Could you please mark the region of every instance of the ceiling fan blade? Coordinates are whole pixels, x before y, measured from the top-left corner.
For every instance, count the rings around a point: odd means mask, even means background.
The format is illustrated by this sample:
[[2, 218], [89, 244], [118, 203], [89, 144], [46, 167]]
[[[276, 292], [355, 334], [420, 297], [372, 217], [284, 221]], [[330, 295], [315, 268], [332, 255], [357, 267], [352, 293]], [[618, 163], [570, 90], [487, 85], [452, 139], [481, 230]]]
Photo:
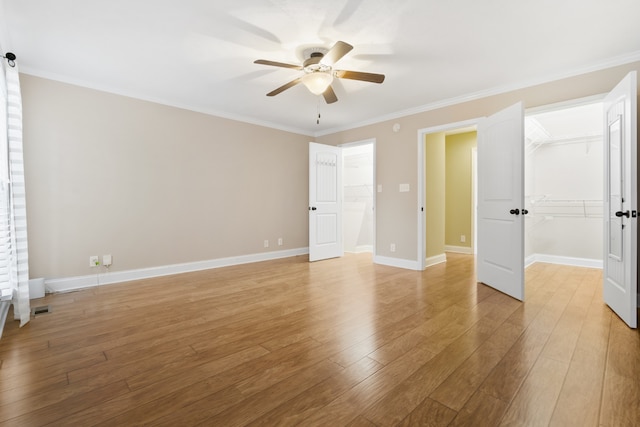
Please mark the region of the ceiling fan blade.
[[385, 80], [385, 75], [381, 74], [370, 73], [354, 71], [344, 70], [335, 70], [335, 77], [363, 81], [375, 83], [381, 83]]
[[278, 88], [268, 93], [267, 96], [274, 96], [298, 84], [301, 82], [301, 78], [296, 78], [298, 79], [293, 80]]
[[347, 43], [341, 41], [337, 41], [334, 45], [321, 59], [320, 63], [331, 67], [339, 60], [349, 52], [353, 49], [353, 46]]
[[328, 86], [324, 93], [323, 92], [323, 96], [327, 104], [335, 103], [338, 99], [334, 91], [331, 86]]
[[296, 69], [298, 70], [302, 70], [302, 66], [298, 65], [291, 64], [272, 61], [259, 59], [259, 60], [254, 61], [255, 64], [259, 64], [279, 67]]

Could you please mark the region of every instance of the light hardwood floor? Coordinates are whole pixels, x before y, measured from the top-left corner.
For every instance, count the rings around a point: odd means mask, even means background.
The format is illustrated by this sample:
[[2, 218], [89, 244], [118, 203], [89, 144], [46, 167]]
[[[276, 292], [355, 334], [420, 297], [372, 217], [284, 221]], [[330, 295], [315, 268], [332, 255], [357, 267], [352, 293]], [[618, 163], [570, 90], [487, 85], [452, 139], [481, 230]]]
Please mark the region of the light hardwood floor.
[[153, 279], [47, 296], [31, 305], [51, 304], [52, 313], [37, 316], [21, 330], [14, 321], [8, 321], [0, 346], [0, 425], [23, 426], [53, 425], [100, 426], [160, 425], [173, 426], [297, 425], [361, 426], [416, 425], [450, 426], [469, 425], [640, 426], [640, 334], [626, 327], [602, 302], [601, 271], [538, 263], [527, 269], [526, 300], [523, 304], [475, 281], [473, 256], [448, 254], [448, 262], [417, 272], [372, 264], [370, 255], [355, 255], [314, 263], [300, 257]]

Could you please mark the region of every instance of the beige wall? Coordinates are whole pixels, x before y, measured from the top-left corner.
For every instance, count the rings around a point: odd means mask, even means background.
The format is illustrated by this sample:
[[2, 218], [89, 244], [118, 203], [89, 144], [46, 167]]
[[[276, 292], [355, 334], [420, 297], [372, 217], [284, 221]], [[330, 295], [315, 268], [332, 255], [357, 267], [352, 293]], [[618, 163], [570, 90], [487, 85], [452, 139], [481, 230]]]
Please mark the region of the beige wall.
[[426, 250], [425, 257], [429, 258], [444, 254], [445, 250], [445, 146], [445, 135], [442, 131], [438, 133], [430, 134], [425, 135], [425, 216]]
[[[89, 255], [113, 254], [113, 271], [168, 265], [307, 246], [308, 141], [313, 138], [68, 85], [22, 74], [25, 150], [31, 277], [55, 278], [94, 274], [88, 266]], [[384, 191], [377, 194], [376, 243], [378, 255], [416, 261], [417, 255], [418, 130], [486, 116], [521, 100], [528, 108], [608, 92], [630, 69], [640, 70], [639, 62], [561, 80], [318, 137], [315, 141], [334, 145], [376, 137], [376, 179]], [[398, 185], [409, 183], [410, 192], [398, 192]], [[281, 236], [286, 244], [279, 249], [272, 244]], [[272, 248], [263, 249], [264, 239], [270, 239]], [[399, 133], [391, 130], [394, 123], [402, 125]], [[389, 252], [390, 243], [396, 243], [396, 253]]]
[[[55, 278], [87, 275], [97, 272], [89, 267], [89, 255], [113, 254], [112, 272], [199, 261], [285, 249], [308, 247], [308, 142], [313, 138], [64, 84], [23, 74], [21, 78], [24, 109], [24, 136], [31, 277]], [[271, 248], [263, 248], [264, 239], [270, 239]], [[284, 246], [277, 247], [278, 237], [284, 238]]]
[[[353, 141], [376, 138], [377, 144], [377, 183], [383, 185], [384, 191], [377, 194], [376, 248], [379, 255], [417, 261], [417, 232], [418, 198], [416, 193], [418, 178], [418, 157], [417, 142], [418, 130], [477, 118], [490, 115], [519, 101], [523, 101], [526, 108], [540, 106], [609, 92], [630, 70], [640, 70], [640, 62], [633, 63], [559, 80], [501, 94], [385, 121], [318, 137], [316, 142], [335, 145]], [[397, 186], [401, 183], [411, 183], [411, 191], [400, 193]], [[395, 122], [401, 125], [400, 132], [394, 133], [392, 127]], [[396, 253], [389, 251], [389, 243], [396, 243]]]
[[[476, 147], [477, 133], [474, 131], [446, 136], [446, 181], [445, 192], [446, 196], [445, 211], [445, 245], [471, 248], [473, 243], [472, 226], [472, 149]], [[461, 242], [460, 236], [465, 235], [465, 242]]]

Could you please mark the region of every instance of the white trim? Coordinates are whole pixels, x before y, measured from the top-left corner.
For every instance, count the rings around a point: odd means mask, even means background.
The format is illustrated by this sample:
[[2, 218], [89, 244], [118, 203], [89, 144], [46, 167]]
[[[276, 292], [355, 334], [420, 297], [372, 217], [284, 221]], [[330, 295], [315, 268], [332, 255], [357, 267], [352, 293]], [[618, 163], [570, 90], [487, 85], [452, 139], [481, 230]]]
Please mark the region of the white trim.
[[426, 260], [426, 175], [426, 134], [418, 130], [418, 160], [417, 158], [418, 166], [417, 201], [417, 233], [418, 237], [417, 254], [418, 270], [423, 270], [427, 267]]
[[496, 87], [439, 101], [373, 118], [359, 122], [315, 132], [307, 129], [298, 129], [276, 123], [258, 120], [245, 116], [214, 110], [205, 109], [141, 95], [132, 92], [105, 86], [97, 85], [79, 79], [75, 79], [26, 66], [21, 66], [22, 73], [92, 89], [183, 109], [266, 127], [314, 137], [319, 137], [378, 123], [468, 102], [539, 85], [606, 69], [631, 63], [640, 60], [640, 50], [608, 59], [589, 66], [574, 69], [561, 73], [550, 74], [539, 78]]
[[482, 117], [477, 117], [477, 118], [456, 122], [435, 126], [424, 128], [418, 130], [418, 134], [424, 135], [455, 130], [463, 128], [474, 128], [477, 132], [477, 126]]
[[594, 259], [571, 257], [542, 254], [533, 254], [525, 259], [525, 268], [537, 262], [556, 264], [569, 265], [571, 266], [603, 269], [603, 261], [599, 259]]
[[447, 254], [443, 253], [442, 254], [436, 255], [425, 259], [425, 266], [428, 267], [438, 264], [443, 263], [447, 261], [446, 255]]
[[94, 275], [71, 277], [45, 280], [45, 287], [48, 292], [66, 292], [86, 288], [143, 279], [224, 267], [284, 258], [308, 254], [308, 247], [295, 249], [229, 257], [204, 261], [162, 266], [133, 270], [108, 272]]
[[373, 245], [358, 245], [360, 246], [356, 246], [355, 253], [373, 253]]
[[343, 126], [316, 132], [314, 136], [318, 137], [361, 127], [425, 112], [506, 93], [560, 80], [590, 73], [635, 62], [640, 60], [640, 51], [636, 51], [630, 53], [618, 56], [586, 67], [578, 68], [562, 73], [551, 74], [543, 77], [496, 87], [423, 105], [418, 107], [391, 113], [390, 114]]
[[527, 108], [525, 110], [525, 116], [558, 111], [576, 107], [600, 103], [603, 103], [606, 93], [598, 94], [580, 98], [562, 101], [560, 102]]
[[472, 218], [471, 225], [472, 229], [471, 233], [472, 239], [472, 253], [477, 255], [477, 190], [478, 192], [477, 183], [477, 128], [476, 131], [476, 147], [471, 148], [471, 165], [472, 163], [471, 172], [472, 185], [471, 218]]
[[445, 249], [446, 252], [451, 252], [465, 254], [473, 254], [473, 248], [471, 247], [465, 247], [449, 245], [445, 245], [444, 249]]
[[375, 136], [374, 138], [369, 138], [352, 142], [345, 143], [341, 144], [338, 144], [339, 147], [344, 148], [350, 148], [360, 146], [362, 145], [375, 144], [376, 140]]
[[410, 260], [394, 258], [382, 256], [374, 256], [373, 263], [389, 266], [406, 269], [415, 270], [420, 271], [419, 263], [414, 260]]
[[212, 116], [240, 122], [307, 136], [310, 137], [315, 137], [313, 131], [287, 126], [281, 124], [257, 119], [242, 115], [222, 111], [183, 104], [160, 98], [150, 97], [136, 92], [118, 89], [110, 86], [98, 85], [82, 80], [43, 71], [27, 66], [21, 66], [21, 73], [89, 89], [136, 99], [138, 100], [200, 113]]
[[345, 249], [345, 253], [351, 253], [355, 254], [366, 253], [373, 253], [373, 245], [358, 245], [360, 246], [356, 246], [355, 250], [351, 251], [346, 251]]
[[426, 135], [436, 133], [465, 128], [477, 128], [478, 123], [483, 119], [481, 117], [467, 120], [441, 125], [418, 129], [417, 133], [418, 153], [418, 184], [417, 199], [418, 207], [417, 218], [418, 222], [417, 227], [418, 236], [417, 255], [418, 264], [421, 270], [427, 267], [424, 265], [426, 250], [426, 162], [425, 153]]
[[537, 262], [536, 254], [533, 254], [526, 257], [525, 256], [524, 265], [525, 270], [529, 267]]

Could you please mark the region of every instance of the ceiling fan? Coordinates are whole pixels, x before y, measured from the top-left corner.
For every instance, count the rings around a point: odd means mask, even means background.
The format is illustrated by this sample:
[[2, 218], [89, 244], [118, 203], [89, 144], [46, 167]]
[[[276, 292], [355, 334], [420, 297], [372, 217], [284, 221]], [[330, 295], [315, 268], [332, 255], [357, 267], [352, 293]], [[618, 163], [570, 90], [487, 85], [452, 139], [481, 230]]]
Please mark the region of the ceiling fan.
[[313, 94], [318, 95], [322, 94], [325, 100], [328, 104], [335, 103], [338, 99], [331, 85], [334, 78], [340, 78], [377, 83], [382, 83], [385, 77], [383, 74], [379, 74], [345, 70], [338, 70], [333, 68], [334, 64], [354, 48], [353, 46], [342, 41], [338, 41], [328, 50], [324, 48], [311, 48], [304, 51], [305, 60], [302, 65], [290, 64], [260, 59], [253, 62], [258, 64], [288, 68], [304, 71], [303, 75], [268, 93], [267, 96], [274, 96], [302, 82]]

